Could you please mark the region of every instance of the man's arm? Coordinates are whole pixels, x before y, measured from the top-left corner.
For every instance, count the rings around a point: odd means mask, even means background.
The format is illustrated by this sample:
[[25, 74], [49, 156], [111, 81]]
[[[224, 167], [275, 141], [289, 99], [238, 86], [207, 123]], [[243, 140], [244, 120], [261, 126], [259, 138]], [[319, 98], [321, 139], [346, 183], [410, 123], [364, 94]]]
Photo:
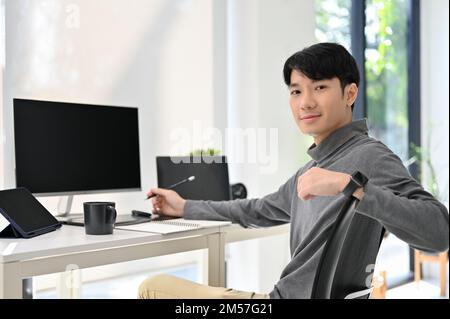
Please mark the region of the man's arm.
[[360, 213], [377, 220], [385, 226], [387, 230], [416, 248], [427, 251], [446, 251], [449, 246], [449, 215], [446, 207], [433, 197], [430, 193], [426, 192], [420, 184], [411, 177], [397, 156], [392, 153], [386, 153], [375, 160], [369, 175], [369, 182], [365, 185], [362, 198], [356, 209]]
[[[398, 157], [392, 153], [384, 150], [381, 155], [373, 159], [370, 172], [366, 175], [370, 178], [364, 188], [359, 188], [352, 194], [361, 201], [356, 208], [357, 212], [377, 220], [389, 231], [416, 248], [427, 251], [446, 251], [449, 246], [449, 216], [446, 207], [424, 190], [420, 184], [411, 177]], [[350, 179], [350, 175], [344, 173], [313, 167], [299, 177], [297, 183], [298, 197], [305, 201], [318, 196], [333, 196], [341, 194]]]
[[292, 199], [292, 194], [295, 194], [296, 175], [294, 175], [275, 192], [259, 199], [243, 199], [228, 201], [203, 201], [187, 200], [184, 209], [184, 218], [189, 219], [224, 220], [229, 220], [233, 222], [238, 223], [245, 227], [265, 227], [278, 225], [290, 222], [290, 214]]

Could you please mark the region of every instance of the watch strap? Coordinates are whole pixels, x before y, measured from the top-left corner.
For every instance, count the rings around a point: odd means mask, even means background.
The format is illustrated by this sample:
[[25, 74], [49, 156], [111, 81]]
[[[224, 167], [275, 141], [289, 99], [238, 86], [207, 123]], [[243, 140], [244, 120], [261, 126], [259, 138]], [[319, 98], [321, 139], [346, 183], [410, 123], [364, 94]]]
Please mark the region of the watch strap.
[[358, 171], [352, 174], [349, 182], [342, 192], [346, 197], [350, 197], [358, 188], [362, 187], [367, 183], [368, 179], [360, 172]]

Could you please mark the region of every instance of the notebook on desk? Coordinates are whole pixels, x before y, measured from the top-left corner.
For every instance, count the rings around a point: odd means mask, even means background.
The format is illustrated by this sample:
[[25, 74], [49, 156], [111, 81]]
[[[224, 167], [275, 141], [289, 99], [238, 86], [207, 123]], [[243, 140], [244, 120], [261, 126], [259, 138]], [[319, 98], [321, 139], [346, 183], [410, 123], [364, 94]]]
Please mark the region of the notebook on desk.
[[198, 229], [207, 228], [230, 225], [232, 223], [229, 221], [219, 221], [197, 220], [188, 220], [181, 218], [174, 218], [176, 219], [158, 220], [153, 220], [148, 222], [135, 225], [117, 226], [116, 229], [128, 230], [135, 231], [156, 233], [163, 234], [167, 234], [180, 232]]

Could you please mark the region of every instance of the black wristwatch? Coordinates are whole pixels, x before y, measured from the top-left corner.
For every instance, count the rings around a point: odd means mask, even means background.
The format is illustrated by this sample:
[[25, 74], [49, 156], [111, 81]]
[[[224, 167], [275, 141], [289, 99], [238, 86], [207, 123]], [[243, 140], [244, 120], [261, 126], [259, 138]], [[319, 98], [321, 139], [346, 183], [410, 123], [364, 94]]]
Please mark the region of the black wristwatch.
[[364, 186], [367, 183], [368, 179], [365, 175], [358, 171], [357, 171], [351, 175], [350, 181], [344, 189], [342, 193], [347, 197], [350, 197], [355, 191], [357, 189]]

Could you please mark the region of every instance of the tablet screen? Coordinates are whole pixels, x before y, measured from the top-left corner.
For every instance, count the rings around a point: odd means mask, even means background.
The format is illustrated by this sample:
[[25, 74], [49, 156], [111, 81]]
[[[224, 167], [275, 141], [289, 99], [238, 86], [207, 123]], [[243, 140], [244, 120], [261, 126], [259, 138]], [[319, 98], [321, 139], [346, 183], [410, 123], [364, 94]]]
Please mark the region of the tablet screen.
[[32, 232], [37, 230], [59, 224], [55, 217], [49, 213], [45, 207], [25, 188], [17, 188], [8, 190], [0, 191], [0, 209], [7, 219], [12, 220], [14, 224], [20, 227], [26, 233]]

